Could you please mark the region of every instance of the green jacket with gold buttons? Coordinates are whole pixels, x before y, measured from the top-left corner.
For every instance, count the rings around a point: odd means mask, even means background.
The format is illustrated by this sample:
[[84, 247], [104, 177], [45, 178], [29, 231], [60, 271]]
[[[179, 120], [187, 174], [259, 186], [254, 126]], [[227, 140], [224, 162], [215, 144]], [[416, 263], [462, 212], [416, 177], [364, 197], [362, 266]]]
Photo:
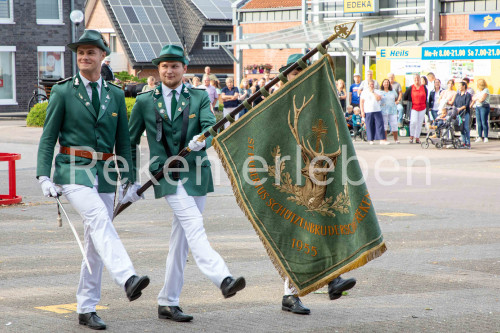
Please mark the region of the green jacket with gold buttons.
[[[118, 167], [125, 167], [121, 174], [122, 181], [134, 181], [133, 174], [126, 170], [132, 165], [126, 108], [125, 104], [124, 93], [120, 88], [103, 80], [101, 89], [100, 110], [94, 110], [90, 99], [80, 77], [77, 75], [60, 82], [52, 87], [42, 136], [39, 143], [37, 163], [37, 177], [42, 176], [50, 177], [55, 143], [59, 141], [60, 146], [71, 147], [75, 149], [107, 153], [114, 153], [122, 158], [118, 160]], [[117, 173], [114, 160], [101, 161], [57, 153], [55, 160], [55, 168], [53, 180], [57, 184], [77, 184], [93, 187], [94, 181], [97, 174], [99, 192], [104, 193], [115, 192]]]
[[[215, 117], [210, 108], [210, 100], [205, 90], [194, 89], [183, 87], [177, 103], [177, 109], [172, 111], [172, 121], [167, 115], [165, 103], [162, 93], [161, 85], [157, 88], [138, 95], [130, 117], [129, 125], [134, 175], [138, 180], [136, 160], [136, 146], [140, 144], [142, 132], [146, 131], [148, 144], [150, 152], [149, 170], [153, 175], [161, 171], [167, 159], [167, 154], [161, 141], [157, 141], [156, 114], [161, 115], [163, 131], [171, 153], [176, 156], [189, 142], [195, 135], [203, 133], [215, 124]], [[206, 148], [198, 152], [192, 151], [185, 158], [185, 163], [179, 173], [180, 178], [187, 193], [191, 196], [202, 196], [214, 190], [210, 164], [205, 150], [210, 146], [211, 136], [205, 140]], [[154, 187], [155, 197], [159, 198], [169, 194], [175, 194], [178, 182], [173, 180], [171, 172], [166, 172], [164, 177]], [[189, 112], [187, 129], [185, 142], [181, 142], [183, 116], [184, 112]]]

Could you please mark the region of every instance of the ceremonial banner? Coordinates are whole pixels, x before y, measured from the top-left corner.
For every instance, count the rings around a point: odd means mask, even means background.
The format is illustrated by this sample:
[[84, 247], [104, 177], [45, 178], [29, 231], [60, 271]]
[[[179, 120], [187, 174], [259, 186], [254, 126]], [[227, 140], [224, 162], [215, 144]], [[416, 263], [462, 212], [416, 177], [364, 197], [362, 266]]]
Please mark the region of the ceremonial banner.
[[372, 202], [360, 169], [337, 95], [331, 57], [325, 55], [320, 60], [306, 68], [301, 74], [270, 96], [215, 138], [213, 143], [230, 178], [238, 204], [251, 222], [264, 245], [272, 261], [283, 278], [288, 277], [300, 296], [320, 288], [339, 275], [363, 265], [382, 254], [386, 249]]

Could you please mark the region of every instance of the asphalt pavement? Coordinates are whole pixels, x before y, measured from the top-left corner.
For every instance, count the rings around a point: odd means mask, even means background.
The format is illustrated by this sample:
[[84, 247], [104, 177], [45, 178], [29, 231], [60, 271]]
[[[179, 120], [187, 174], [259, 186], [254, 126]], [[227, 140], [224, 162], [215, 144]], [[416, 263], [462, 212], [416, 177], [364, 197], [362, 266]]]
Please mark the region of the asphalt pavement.
[[[215, 192], [209, 194], [204, 214], [207, 233], [212, 246], [225, 260], [232, 274], [246, 277], [247, 287], [231, 299], [224, 299], [219, 290], [199, 271], [190, 254], [186, 268], [181, 303], [184, 312], [195, 316], [191, 323], [179, 323], [158, 319], [156, 297], [163, 284], [172, 213], [165, 201], [155, 200], [150, 192], [146, 192], [146, 199], [134, 204], [115, 220], [115, 226], [139, 274], [148, 274], [152, 282], [137, 301], [129, 302], [124, 293], [104, 271], [99, 314], [107, 324], [109, 332], [472, 332], [500, 332], [500, 168], [500, 140], [492, 140], [488, 143], [473, 143], [471, 150], [437, 149], [433, 146], [424, 149], [402, 137], [402, 143], [385, 146], [356, 141], [355, 147], [364, 169], [367, 184], [388, 249], [382, 256], [345, 275], [357, 279], [357, 285], [339, 300], [329, 301], [326, 287], [301, 299], [312, 310], [309, 316], [299, 316], [281, 310], [283, 283], [255, 232], [237, 205], [228, 179], [219, 164], [213, 166], [216, 185]], [[57, 226], [55, 200], [43, 196], [35, 177], [37, 148], [42, 129], [25, 127], [22, 120], [0, 120], [0, 152], [20, 153], [22, 157], [17, 163], [17, 194], [23, 196], [23, 204], [0, 207], [0, 332], [82, 332], [90, 330], [78, 325], [75, 303], [81, 256], [70, 229], [64, 220], [62, 229]], [[0, 161], [0, 195], [7, 192], [7, 164]], [[81, 220], [68, 203], [66, 208], [80, 235], [84, 232]], [[212, 147], [208, 152], [213, 161], [218, 159]], [[147, 145], [143, 143], [143, 158], [148, 157]]]

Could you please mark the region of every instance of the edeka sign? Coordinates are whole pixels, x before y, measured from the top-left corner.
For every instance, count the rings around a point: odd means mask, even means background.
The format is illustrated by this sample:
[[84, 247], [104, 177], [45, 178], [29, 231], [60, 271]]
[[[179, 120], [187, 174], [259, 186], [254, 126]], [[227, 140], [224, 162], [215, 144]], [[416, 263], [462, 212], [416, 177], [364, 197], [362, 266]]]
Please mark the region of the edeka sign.
[[373, 13], [378, 12], [378, 0], [344, 0], [344, 13]]
[[416, 47], [386, 47], [382, 48], [377, 48], [377, 54], [376, 52], [377, 59], [420, 59], [420, 48]]
[[462, 60], [467, 59], [500, 59], [500, 45], [492, 45], [488, 46], [467, 46], [445, 47], [422, 47], [421, 59], [426, 60], [453, 60], [458, 59]]
[[473, 14], [469, 15], [469, 30], [477, 31], [500, 30], [500, 12], [495, 14]]

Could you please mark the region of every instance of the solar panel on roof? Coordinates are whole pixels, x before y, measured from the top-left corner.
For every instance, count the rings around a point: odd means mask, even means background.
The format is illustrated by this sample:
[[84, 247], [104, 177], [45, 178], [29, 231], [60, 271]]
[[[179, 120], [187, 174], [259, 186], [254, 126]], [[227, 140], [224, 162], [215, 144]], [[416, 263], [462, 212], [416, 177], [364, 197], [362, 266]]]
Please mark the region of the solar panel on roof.
[[208, 19], [232, 19], [232, 15], [231, 0], [191, 0], [204, 16]]
[[138, 19], [141, 24], [146, 24], [150, 23], [146, 13], [143, 7], [141, 6], [134, 6], [134, 9], [136, 13]]
[[155, 24], [156, 23], [160, 23], [160, 22], [156, 13], [155, 9], [151, 7], [145, 7], [145, 12], [146, 12], [151, 23]]
[[139, 19], [138, 19], [134, 10], [133, 7], [128, 6], [124, 6], [123, 8], [128, 18], [130, 23], [139, 23]]
[[[125, 39], [124, 43], [128, 45], [136, 62], [148, 62], [152, 59], [158, 56], [163, 45], [170, 44], [174, 44], [181, 45], [180, 40], [164, 7], [161, 0], [108, 0], [112, 10]], [[122, 4], [130, 4], [125, 6]]]
[[146, 56], [147, 61], [151, 61], [152, 59], [156, 58], [156, 55], [149, 43], [140, 43], [141, 46], [144, 52], [145, 58]]
[[134, 56], [135, 60], [139, 62], [143, 62], [147, 61], [147, 60], [141, 47], [139, 43], [130, 43], [130, 48]]

